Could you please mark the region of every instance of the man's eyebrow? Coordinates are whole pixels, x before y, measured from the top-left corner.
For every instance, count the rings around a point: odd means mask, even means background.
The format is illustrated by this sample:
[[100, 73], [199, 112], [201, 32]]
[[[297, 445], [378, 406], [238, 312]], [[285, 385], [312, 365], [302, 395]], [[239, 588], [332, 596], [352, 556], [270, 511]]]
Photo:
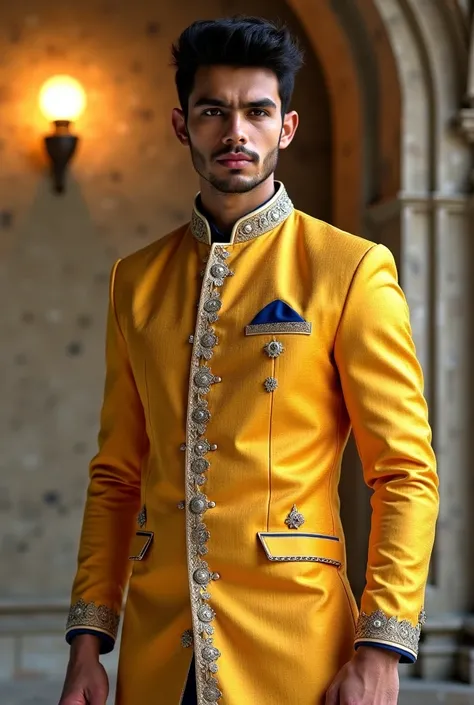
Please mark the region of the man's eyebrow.
[[[233, 106], [226, 101], [215, 98], [203, 96], [194, 103], [194, 107], [201, 107], [205, 106], [214, 107], [220, 107], [229, 109]], [[270, 108], [277, 109], [277, 105], [269, 97], [254, 101], [250, 101], [242, 105], [243, 108], [254, 108], [258, 109], [263, 108]]]
[[260, 108], [272, 108], [277, 109], [277, 105], [272, 100], [268, 98], [264, 98], [256, 101], [252, 101], [248, 103], [247, 103], [245, 107]]

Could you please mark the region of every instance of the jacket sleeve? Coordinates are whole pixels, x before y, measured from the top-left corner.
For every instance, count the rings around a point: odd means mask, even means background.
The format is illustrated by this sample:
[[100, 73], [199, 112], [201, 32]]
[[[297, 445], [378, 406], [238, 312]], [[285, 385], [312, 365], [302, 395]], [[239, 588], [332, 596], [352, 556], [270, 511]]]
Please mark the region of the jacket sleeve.
[[106, 342], [106, 376], [99, 437], [99, 451], [90, 463], [90, 476], [78, 556], [78, 567], [72, 590], [72, 597], [66, 632], [67, 642], [79, 633], [95, 633], [100, 638], [102, 653], [112, 650], [117, 633], [124, 591], [129, 573], [129, 548], [140, 503], [140, 485], [142, 460], [147, 450], [147, 439], [143, 409], [135, 383], [127, 350], [127, 345], [121, 330], [114, 302], [115, 283], [119, 261], [111, 273]]
[[426, 402], [423, 393], [423, 378], [412, 337], [407, 303], [398, 282], [395, 262], [389, 250], [382, 245], [375, 245], [365, 254], [355, 273], [346, 300], [335, 341], [335, 360], [339, 371], [345, 403], [351, 422], [367, 485], [372, 489], [372, 517], [365, 588], [356, 633], [355, 648], [363, 644], [383, 647], [399, 652], [402, 662], [416, 661], [421, 626], [424, 620], [423, 602], [438, 510], [438, 483]]

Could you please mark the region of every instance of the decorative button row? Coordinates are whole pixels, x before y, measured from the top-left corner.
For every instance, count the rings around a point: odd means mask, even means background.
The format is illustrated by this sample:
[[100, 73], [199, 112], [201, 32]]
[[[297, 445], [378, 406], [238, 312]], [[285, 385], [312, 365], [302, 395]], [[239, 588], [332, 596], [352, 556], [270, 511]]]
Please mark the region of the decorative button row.
[[188, 505], [187, 523], [190, 566], [194, 588], [190, 591], [194, 621], [194, 635], [197, 678], [203, 678], [201, 690], [207, 705], [215, 705], [222, 694], [214, 675], [218, 671], [217, 660], [222, 654], [212, 643], [214, 628], [211, 623], [215, 617], [215, 612], [207, 602], [212, 598], [207, 589], [210, 582], [220, 579], [220, 574], [212, 571], [202, 557], [208, 553], [207, 543], [210, 538], [210, 533], [202, 519], [205, 513], [217, 505], [200, 488], [205, 485], [211, 464], [206, 456], [217, 449], [217, 444], [209, 442], [206, 437], [206, 430], [212, 416], [205, 398], [211, 391], [212, 387], [222, 381], [221, 377], [214, 374], [206, 362], [212, 358], [219, 339], [212, 325], [218, 321], [222, 303], [218, 289], [223, 285], [225, 279], [233, 274], [225, 262], [229, 255], [222, 247], [213, 247], [211, 252], [203, 282], [195, 334], [189, 340], [193, 345], [191, 368], [191, 380], [186, 443], [187, 457], [186, 477]]

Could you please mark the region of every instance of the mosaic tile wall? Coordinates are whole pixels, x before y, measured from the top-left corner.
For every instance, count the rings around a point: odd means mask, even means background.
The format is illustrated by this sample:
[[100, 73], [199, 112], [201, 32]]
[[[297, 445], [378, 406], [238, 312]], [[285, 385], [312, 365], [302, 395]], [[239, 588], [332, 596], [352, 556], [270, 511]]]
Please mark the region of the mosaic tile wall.
[[[98, 417], [103, 385], [104, 321], [109, 271], [114, 260], [150, 242], [187, 220], [197, 183], [186, 152], [171, 133], [170, 112], [176, 102], [168, 47], [183, 28], [194, 19], [244, 12], [284, 18], [299, 29], [282, 0], [152, 2], [148, 0], [64, 0], [18, 0], [0, 8], [0, 336], [0, 376], [0, 598], [67, 598], [74, 569], [90, 457], [95, 453]], [[296, 94], [295, 106], [302, 114], [302, 126], [293, 148], [282, 158], [279, 175], [285, 182], [298, 207], [322, 218], [330, 218], [330, 117], [323, 79], [315, 59], [309, 54]], [[82, 139], [65, 196], [52, 195], [40, 139], [50, 129], [39, 113], [36, 96], [44, 80], [57, 73], [68, 73], [79, 79], [88, 93], [88, 109], [75, 127]]]

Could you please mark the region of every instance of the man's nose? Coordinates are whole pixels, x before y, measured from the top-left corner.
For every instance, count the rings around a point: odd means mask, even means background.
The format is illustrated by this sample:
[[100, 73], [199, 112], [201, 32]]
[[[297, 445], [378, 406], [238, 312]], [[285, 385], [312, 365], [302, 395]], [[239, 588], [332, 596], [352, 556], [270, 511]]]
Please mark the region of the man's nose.
[[227, 121], [225, 133], [223, 137], [223, 141], [226, 145], [239, 144], [243, 145], [247, 143], [248, 139], [245, 128], [245, 122], [240, 115], [237, 113], [231, 115]]

